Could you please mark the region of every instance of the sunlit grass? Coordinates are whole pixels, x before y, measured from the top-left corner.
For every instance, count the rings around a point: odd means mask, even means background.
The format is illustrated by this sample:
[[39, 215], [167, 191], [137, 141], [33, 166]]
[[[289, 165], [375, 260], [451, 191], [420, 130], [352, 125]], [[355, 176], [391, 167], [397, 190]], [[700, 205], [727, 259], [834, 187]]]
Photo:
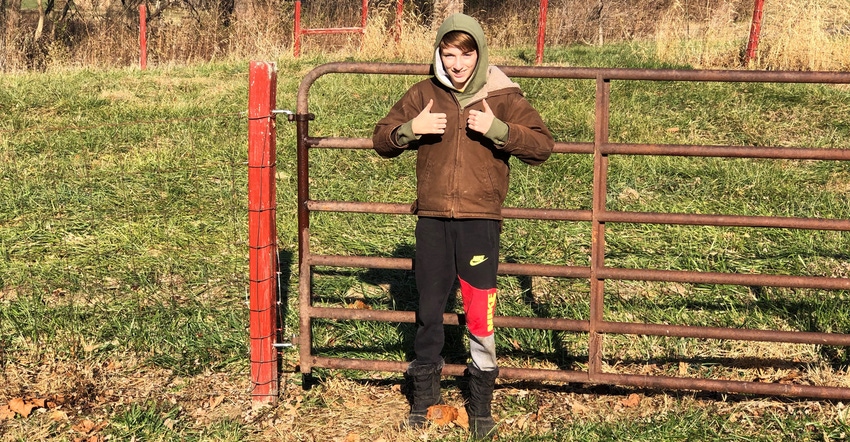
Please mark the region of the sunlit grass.
[[[0, 330], [0, 365], [23, 372], [62, 362], [104, 367], [116, 361], [137, 361], [141, 367], [169, 372], [168, 379], [227, 373], [247, 377], [247, 124], [243, 112], [247, 95], [246, 62], [136, 71], [91, 69], [1, 76], [0, 101]], [[614, 83], [611, 139], [618, 141], [796, 146], [850, 148], [847, 88], [819, 86], [635, 83]], [[609, 209], [847, 218], [848, 168], [838, 162], [612, 157], [608, 192]], [[515, 396], [509, 383], [498, 390], [496, 410], [511, 440], [606, 440], [632, 434], [634, 440], [682, 440], [714, 434], [768, 441], [787, 431], [835, 437], [847, 429], [844, 421], [828, 413], [811, 418], [781, 407], [750, 416], [741, 408], [714, 410], [715, 402], [695, 404], [689, 394], [654, 394], [651, 415], [583, 414], [579, 406], [547, 414], [546, 387]], [[848, 233], [618, 224], [606, 225], [607, 263], [621, 267], [848, 276]], [[605, 295], [607, 320], [847, 333], [850, 327], [847, 293], [812, 290], [607, 281]], [[756, 374], [774, 382], [796, 369], [811, 383], [844, 385], [848, 360], [845, 349], [814, 346], [744, 345], [687, 339], [634, 336], [605, 336], [605, 370], [752, 380]], [[312, 150], [311, 157], [312, 198], [409, 203], [414, 196], [414, 156], [383, 160], [370, 151]], [[311, 135], [369, 137], [374, 123], [416, 78], [340, 75], [322, 77], [311, 95]], [[171, 404], [154, 399], [109, 408], [107, 433], [117, 438], [203, 440], [260, 440], [253, 422], [226, 417], [203, 425]], [[319, 213], [312, 216], [313, 253], [412, 257], [414, 217], [404, 216]], [[539, 168], [513, 163], [509, 206], [590, 209], [591, 158], [557, 154]], [[410, 272], [322, 268], [314, 273], [315, 304], [344, 307], [360, 301], [374, 310], [414, 310], [416, 291]], [[590, 223], [505, 220], [502, 241], [503, 261], [588, 266]], [[505, 276], [499, 278], [499, 315], [588, 319], [589, 282], [562, 278]], [[295, 125], [278, 120], [278, 228], [282, 268], [283, 333], [297, 334]], [[413, 325], [321, 320], [314, 323], [315, 350], [323, 355], [401, 361], [410, 358]], [[593, 82], [523, 79], [519, 82], [560, 141], [593, 141]], [[503, 365], [586, 370], [586, 334], [505, 328], [498, 331], [497, 346]], [[278, 59], [278, 108], [293, 108], [298, 82], [307, 71], [330, 58]], [[643, 67], [662, 67], [658, 62], [640, 63], [636, 47], [623, 45], [597, 56], [582, 46], [551, 54], [559, 61], [605, 66], [605, 60], [627, 60]], [[319, 400], [339, 372], [318, 370], [322, 385], [306, 396], [300, 421], [346, 403], [345, 399]], [[449, 327], [450, 360], [466, 358], [462, 328]], [[4, 398], [36, 391], [29, 378], [9, 376]], [[527, 435], [519, 424], [537, 409], [548, 423]], [[438, 440], [466, 440], [466, 433], [456, 427]], [[372, 377], [399, 383], [399, 375], [375, 373]], [[505, 64], [524, 64], [522, 56], [508, 53]], [[286, 370], [294, 370], [295, 356], [288, 352]], [[460, 311], [459, 299], [453, 296], [450, 309]], [[355, 379], [362, 374], [345, 371], [341, 375]]]

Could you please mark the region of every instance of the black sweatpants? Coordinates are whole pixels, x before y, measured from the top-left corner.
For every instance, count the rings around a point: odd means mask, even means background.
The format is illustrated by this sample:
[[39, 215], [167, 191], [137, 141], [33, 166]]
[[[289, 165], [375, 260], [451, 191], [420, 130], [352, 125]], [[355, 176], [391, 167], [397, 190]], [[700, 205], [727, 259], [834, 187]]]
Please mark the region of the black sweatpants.
[[[443, 317], [451, 290], [457, 278], [461, 280], [461, 289], [468, 329], [473, 336], [487, 336], [491, 342], [493, 333], [492, 318], [495, 310], [496, 278], [499, 259], [499, 239], [501, 227], [500, 221], [483, 219], [453, 219], [420, 217], [415, 230], [416, 246], [414, 266], [419, 302], [416, 319], [417, 329], [414, 345], [417, 360], [421, 363], [440, 363], [445, 339]], [[495, 351], [493, 347], [491, 359], [495, 359]]]

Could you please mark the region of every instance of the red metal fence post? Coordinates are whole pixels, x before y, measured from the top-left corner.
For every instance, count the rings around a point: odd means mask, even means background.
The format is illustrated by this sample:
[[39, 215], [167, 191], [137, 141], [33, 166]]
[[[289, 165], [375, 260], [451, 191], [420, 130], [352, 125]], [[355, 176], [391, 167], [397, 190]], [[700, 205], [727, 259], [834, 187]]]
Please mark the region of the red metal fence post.
[[395, 43], [398, 44], [400, 43], [402, 28], [403, 4], [403, 0], [398, 0], [396, 10], [395, 35]]
[[745, 58], [745, 64], [749, 65], [750, 62], [755, 58], [758, 47], [763, 9], [764, 0], [755, 0], [752, 22]]
[[144, 3], [139, 5], [139, 19], [140, 23], [139, 30], [140, 56], [140, 70], [146, 70], [147, 54], [146, 25], [146, 6]]
[[294, 46], [294, 57], [299, 57], [301, 50], [301, 40], [302, 36], [301, 23], [301, 0], [295, 0], [295, 10], [294, 12], [295, 16], [293, 32]]
[[536, 64], [538, 65], [542, 64], [545, 41], [546, 24], [548, 12], [548, 0], [541, 0], [540, 7], [538, 25], [537, 47], [536, 58]]
[[249, 69], [248, 137], [248, 175], [249, 277], [250, 338], [252, 397], [254, 402], [276, 402], [278, 394], [278, 358], [275, 344], [277, 332], [277, 279], [278, 267], [276, 221], [276, 134], [274, 110], [276, 103], [277, 72], [275, 63], [251, 61]]

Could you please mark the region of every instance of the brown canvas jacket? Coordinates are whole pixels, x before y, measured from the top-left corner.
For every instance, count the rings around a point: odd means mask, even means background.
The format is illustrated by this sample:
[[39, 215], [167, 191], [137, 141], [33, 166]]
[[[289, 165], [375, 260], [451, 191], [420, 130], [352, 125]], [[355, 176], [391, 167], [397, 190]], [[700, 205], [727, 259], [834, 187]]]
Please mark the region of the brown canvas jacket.
[[[396, 157], [406, 150], [417, 150], [417, 199], [412, 206], [415, 214], [428, 217], [502, 219], [501, 210], [508, 189], [510, 168], [509, 159], [513, 155], [527, 164], [538, 165], [549, 157], [554, 146], [553, 137], [538, 113], [523, 96], [518, 85], [514, 83], [497, 68], [490, 66], [487, 83], [465, 107], [461, 107], [453, 93], [433, 78], [415, 84], [376, 126], [373, 135], [374, 150], [383, 157]], [[446, 112], [448, 123], [445, 133], [440, 135], [426, 135], [404, 146], [398, 144], [396, 132], [400, 126], [416, 117], [431, 99], [435, 100], [431, 112]], [[503, 146], [479, 133], [467, 129], [466, 124], [470, 109], [484, 110], [482, 101], [485, 97], [496, 117], [508, 125], [508, 136]]]

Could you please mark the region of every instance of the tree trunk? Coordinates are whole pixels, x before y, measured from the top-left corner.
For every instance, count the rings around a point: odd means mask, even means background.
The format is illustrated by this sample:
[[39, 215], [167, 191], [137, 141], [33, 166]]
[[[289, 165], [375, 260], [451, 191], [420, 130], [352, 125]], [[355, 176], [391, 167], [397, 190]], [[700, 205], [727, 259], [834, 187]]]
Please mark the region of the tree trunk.
[[432, 26], [435, 28], [439, 26], [449, 15], [456, 13], [463, 13], [464, 1], [462, 0], [434, 0], [434, 6], [432, 18]]
[[34, 36], [34, 41], [38, 41], [41, 37], [43, 31], [45, 18], [45, 9], [44, 0], [38, 0], [39, 17], [37, 25]]

